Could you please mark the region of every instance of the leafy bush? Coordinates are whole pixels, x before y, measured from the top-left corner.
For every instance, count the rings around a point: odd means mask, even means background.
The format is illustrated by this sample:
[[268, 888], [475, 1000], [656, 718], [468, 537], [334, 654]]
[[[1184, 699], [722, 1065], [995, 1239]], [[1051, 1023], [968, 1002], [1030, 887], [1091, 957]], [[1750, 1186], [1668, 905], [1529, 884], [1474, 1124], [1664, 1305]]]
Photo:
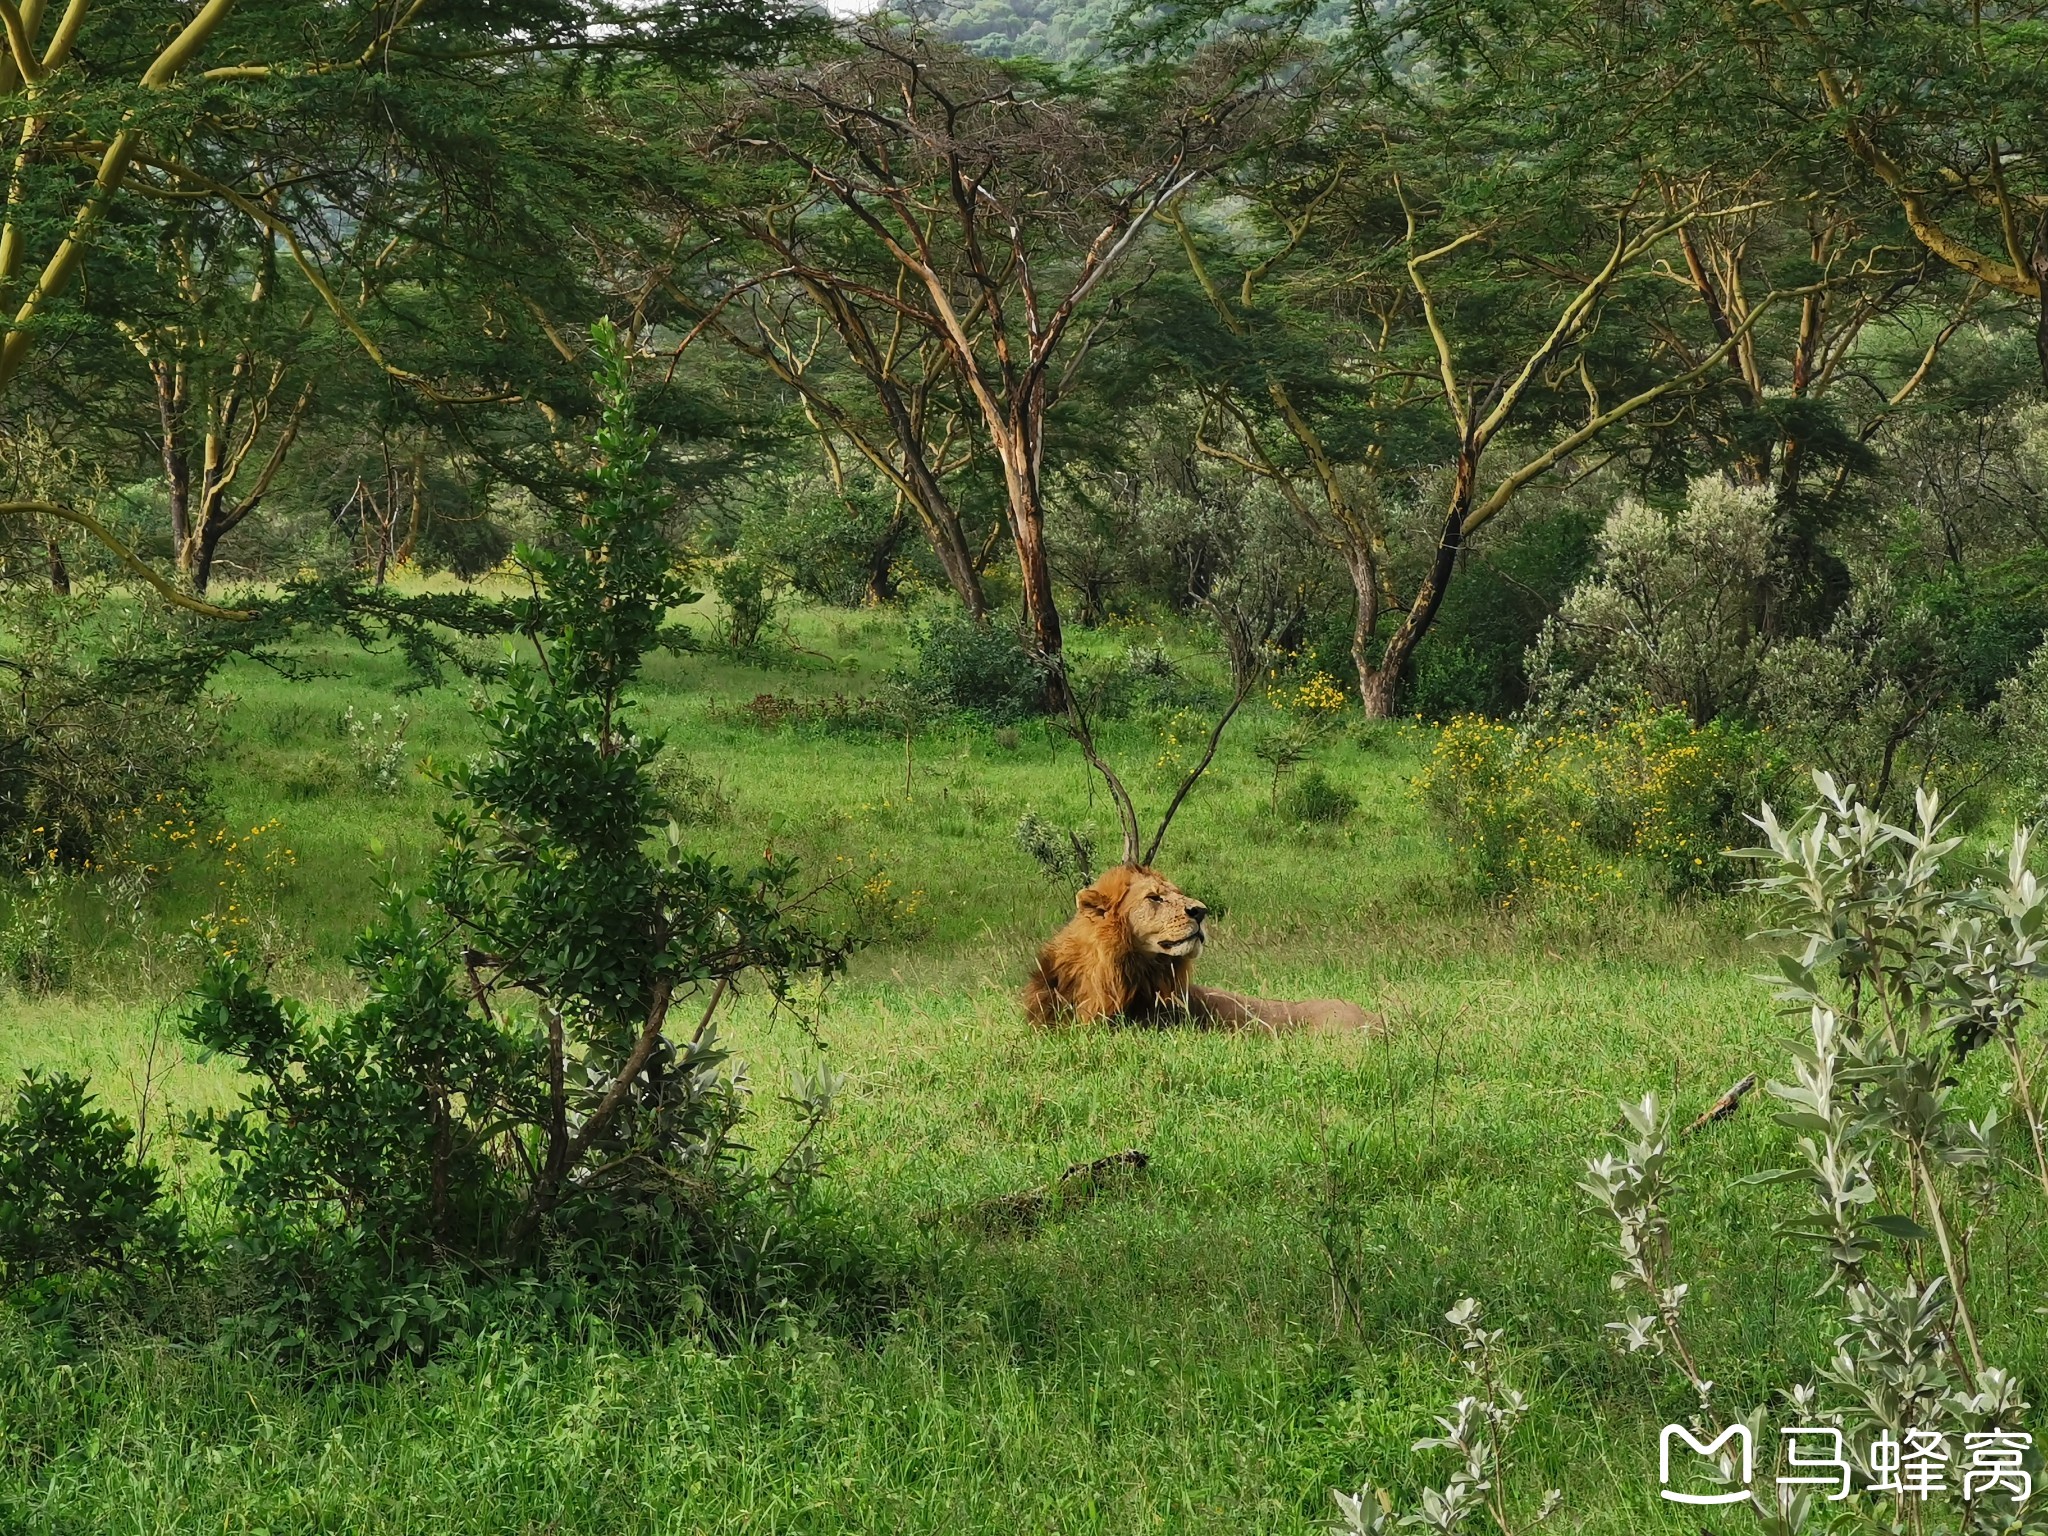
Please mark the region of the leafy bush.
[[54, 1299], [81, 1270], [123, 1271], [139, 1264], [175, 1259], [180, 1247], [182, 1227], [176, 1208], [164, 1201], [160, 1171], [134, 1154], [132, 1128], [110, 1112], [95, 1106], [85, 1080], [61, 1073], [45, 1078], [33, 1070], [24, 1075], [9, 1114], [0, 1121], [0, 1290], [36, 1302]]
[[1550, 710], [1609, 713], [1627, 709], [1639, 695], [1658, 708], [1686, 709], [1697, 722], [1746, 709], [1755, 694], [1769, 642], [1761, 621], [1776, 529], [1770, 492], [1731, 485], [1718, 474], [1693, 480], [1683, 506], [1669, 514], [1628, 495], [1617, 503], [1598, 536], [1595, 572], [1572, 591], [1544, 628], [1531, 664], [1533, 690]]
[[1349, 819], [1358, 807], [1357, 798], [1330, 780], [1321, 767], [1310, 767], [1290, 784], [1278, 799], [1279, 814], [1288, 822], [1312, 824], [1337, 824]]
[[[207, 968], [184, 1029], [206, 1051], [233, 1058], [252, 1082], [239, 1105], [200, 1124], [221, 1163], [238, 1249], [266, 1286], [277, 1343], [337, 1335], [419, 1353], [459, 1314], [443, 1271], [467, 1264], [502, 1274], [566, 1265], [603, 1276], [658, 1256], [677, 1285], [733, 1248], [754, 1203], [782, 1187], [754, 1170], [732, 1134], [744, 1111], [743, 1083], [715, 1029], [717, 1010], [744, 973], [781, 998], [797, 976], [837, 970], [847, 947], [813, 928], [790, 896], [793, 871], [772, 861], [744, 875], [682, 849], [679, 835], [649, 847], [659, 805], [648, 771], [660, 743], [634, 733], [623, 699], [672, 606], [691, 597], [671, 565], [657, 484], [645, 470], [653, 439], [634, 425], [617, 336], [600, 327], [605, 416], [587, 505], [560, 517], [557, 552], [524, 550], [539, 587], [530, 613], [543, 665], [509, 664], [485, 710], [486, 753], [441, 777], [455, 804], [439, 820], [448, 838], [418, 894], [394, 891], [350, 958], [366, 998], [323, 1028], [300, 1005], [273, 995], [244, 955], [222, 954]], [[628, 1289], [641, 1306], [668, 1293], [654, 1284]]]
[[2006, 689], [2048, 632], [2048, 581], [2037, 556], [1929, 580], [1918, 579], [1910, 569], [1881, 566], [1867, 572], [1822, 632], [1781, 642], [1764, 662], [1755, 712], [1800, 760], [1845, 782], [1858, 782], [1871, 803], [1893, 815], [1905, 811], [1920, 786], [1935, 783], [1956, 798], [2004, 772], [2027, 786], [2035, 760], [2020, 744], [2026, 730], [2020, 695]]
[[1643, 860], [1671, 892], [1727, 889], [1738, 873], [1728, 851], [1746, 840], [1745, 808], [1780, 790], [1789, 773], [1789, 759], [1762, 733], [1725, 720], [1698, 727], [1678, 711], [1642, 709], [1609, 727], [1520, 728], [1475, 717], [1461, 717], [1441, 729], [1417, 788], [1486, 894], [1507, 900], [1520, 893], [1553, 893], [1598, 899], [1627, 883], [1621, 858]]
[[1027, 807], [1014, 830], [1017, 845], [1039, 868], [1049, 881], [1065, 889], [1076, 890], [1089, 884], [1096, 867], [1093, 841], [1077, 829], [1059, 825]]
[[1046, 694], [1043, 673], [1015, 631], [996, 623], [978, 623], [965, 613], [946, 611], [912, 620], [909, 629], [915, 664], [909, 669], [912, 685], [950, 709], [975, 715], [993, 725], [1009, 724], [1041, 711]]
[[383, 711], [374, 711], [366, 721], [350, 706], [344, 714], [342, 723], [354, 757], [358, 775], [365, 786], [380, 794], [394, 794], [403, 786], [408, 776], [404, 740], [411, 718], [405, 709], [394, 707], [388, 729]]
[[782, 600], [779, 579], [760, 563], [738, 556], [713, 569], [711, 581], [724, 609], [717, 631], [720, 643], [736, 651], [755, 649], [764, 630], [773, 620]]
[[918, 563], [927, 551], [893, 489], [884, 482], [850, 473], [841, 492], [825, 476], [765, 476], [740, 510], [739, 550], [786, 574], [793, 589], [815, 603], [852, 607], [894, 598], [899, 568]]
[[663, 808], [679, 826], [718, 825], [732, 816], [734, 807], [732, 798], [720, 780], [696, 768], [689, 758], [672, 749], [665, 749], [650, 768], [650, 782]]
[[0, 843], [25, 861], [54, 853], [57, 864], [76, 869], [110, 854], [127, 836], [123, 824], [138, 808], [169, 800], [191, 803], [203, 799], [203, 761], [216, 733], [217, 716], [195, 700], [189, 681], [139, 664], [159, 654], [168, 637], [143, 616], [115, 619], [89, 601], [5, 588], [10, 706], [0, 717]]
[[34, 997], [62, 989], [70, 981], [72, 958], [62, 899], [66, 876], [47, 855], [40, 864], [30, 863], [16, 889], [4, 926], [0, 926], [0, 973], [17, 988]]
[[[1829, 1500], [1828, 1531], [1896, 1532], [1902, 1502], [1874, 1488], [1875, 1443], [2002, 1442], [2016, 1471], [2028, 1446], [2018, 1377], [1992, 1360], [1978, 1319], [1997, 1272], [1972, 1260], [1974, 1244], [2027, 1242], [2031, 1209], [1998, 1198], [1998, 1170], [2011, 1164], [2000, 1106], [1969, 1111], [1988, 1087], [2029, 1127], [2029, 1174], [2048, 1191], [2038, 1106], [2025, 1068], [2031, 985], [2048, 973], [2048, 891], [2028, 867], [2030, 835], [2017, 832], [2000, 869], [1957, 877], [1948, 867], [1961, 847], [1933, 794], [1921, 793], [1909, 825], [1893, 825], [1823, 773], [1815, 775], [1822, 802], [1789, 827], [1764, 806], [1761, 890], [1776, 906], [1780, 1000], [1807, 1018], [1784, 1080], [1770, 1083], [1795, 1166], [1740, 1181], [1784, 1185], [1804, 1196], [1804, 1210], [1781, 1231], [1810, 1245], [1822, 1297], [1838, 1297], [1833, 1349], [1814, 1365], [1819, 1383], [1793, 1385], [1784, 1394], [1814, 1440], [1831, 1433], [1844, 1496], [1838, 1501], [1808, 1479], [1793, 1479], [1757, 1505], [1761, 1528], [1792, 1536]], [[1612, 1285], [1643, 1309], [1607, 1325], [1622, 1347], [1663, 1359], [1698, 1403], [1691, 1427], [1709, 1437], [1738, 1422], [1756, 1436], [1766, 1405], [1729, 1413], [1715, 1382], [1744, 1377], [1702, 1358], [1686, 1312], [1691, 1287], [1676, 1261], [1669, 1204], [1679, 1175], [1678, 1139], [1668, 1110], [1650, 1095], [1625, 1109], [1616, 1149], [1589, 1161], [1582, 1186], [1615, 1226], [1622, 1265]], [[2036, 1527], [2018, 1479], [1989, 1489], [1941, 1476], [1912, 1508], [1916, 1529], [1993, 1533]], [[1988, 1046], [2005, 1058], [1989, 1082], [1970, 1069]], [[1847, 1499], [1852, 1470], [1868, 1499]]]

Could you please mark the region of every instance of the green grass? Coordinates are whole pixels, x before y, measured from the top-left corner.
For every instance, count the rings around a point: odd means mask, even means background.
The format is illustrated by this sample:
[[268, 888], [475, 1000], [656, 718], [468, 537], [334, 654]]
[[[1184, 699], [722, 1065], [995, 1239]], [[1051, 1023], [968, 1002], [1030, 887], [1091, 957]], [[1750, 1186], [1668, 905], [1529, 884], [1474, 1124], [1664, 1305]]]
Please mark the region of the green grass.
[[[0, 1313], [0, 1530], [64, 1532], [1296, 1532], [1328, 1527], [1331, 1489], [1372, 1477], [1404, 1501], [1448, 1468], [1407, 1448], [1462, 1391], [1441, 1314], [1469, 1293], [1508, 1331], [1534, 1410], [1520, 1434], [1512, 1502], [1563, 1489], [1567, 1532], [1698, 1531], [1703, 1521], [1655, 1498], [1656, 1426], [1687, 1406], [1654, 1366], [1610, 1347], [1609, 1237], [1573, 1185], [1625, 1097], [1656, 1087], [1690, 1116], [1744, 1072], [1782, 1073], [1788, 1029], [1749, 972], [1739, 911], [1639, 905], [1503, 917], [1457, 895], [1454, 869], [1408, 793], [1422, 741], [1399, 728], [1336, 743], [1321, 762], [1361, 807], [1341, 829], [1289, 829], [1267, 813], [1267, 782], [1241, 730], [1177, 824], [1162, 863], [1221, 914], [1204, 977], [1268, 995], [1348, 995], [1387, 1015], [1386, 1037], [1285, 1039], [1027, 1028], [1014, 1001], [1032, 948], [1071, 908], [1013, 844], [1022, 809], [1092, 826], [1105, 849], [1114, 822], [1074, 751], [1027, 727], [1014, 748], [979, 729], [919, 741], [907, 798], [901, 740], [812, 736], [732, 722], [731, 706], [763, 691], [860, 693], [892, 662], [901, 628], [885, 616], [804, 615], [803, 644], [852, 664], [766, 672], [707, 657], [661, 658], [641, 691], [646, 716], [732, 799], [731, 819], [691, 834], [734, 858], [774, 848], [921, 900], [899, 937], [863, 953], [823, 1014], [831, 1058], [852, 1084], [830, 1133], [832, 1206], [908, 1262], [895, 1312], [859, 1336], [797, 1321], [733, 1346], [622, 1343], [592, 1318], [572, 1338], [490, 1333], [422, 1369], [347, 1382], [289, 1380], [224, 1348], [168, 1345], [129, 1329], [85, 1345]], [[334, 652], [332, 676], [309, 682], [236, 672], [217, 798], [235, 830], [279, 817], [298, 858], [276, 906], [293, 943], [287, 983], [328, 1004], [349, 994], [338, 960], [386, 880], [421, 868], [439, 793], [421, 781], [379, 796], [347, 777], [331, 792], [291, 799], [284, 789], [315, 751], [349, 763], [340, 714], [391, 708], [396, 664]], [[1791, 1196], [1730, 1187], [1734, 1176], [1783, 1162], [1783, 1134], [1754, 1106], [1690, 1142], [1679, 1219], [1696, 1350], [1733, 1407], [1810, 1376], [1831, 1332], [1811, 1254], [1773, 1231]], [[67, 996], [0, 999], [0, 1071], [34, 1063], [85, 1070], [124, 1113], [154, 1081], [155, 1111], [226, 1100], [232, 1083], [151, 1032], [181, 973], [169, 937], [210, 901], [216, 872], [195, 856], [162, 889], [144, 942], [101, 936], [82, 911], [80, 943], [99, 949]], [[1999, 1276], [1985, 1320], [1987, 1353], [2040, 1382], [2042, 1262], [2023, 1239], [2038, 1211], [2016, 1177], [1980, 1241], [1979, 1272]], [[1144, 1178], [1027, 1233], [985, 1234], [955, 1214], [1131, 1145], [1152, 1155]], [[752, 1064], [764, 1146], [790, 1128], [772, 1088], [810, 1053], [802, 1034], [746, 1000], [731, 1030]], [[461, 689], [412, 697], [411, 750], [447, 759], [477, 746]], [[1130, 723], [1106, 732], [1154, 813], [1167, 795], [1157, 735]], [[1328, 1270], [1326, 1229], [1355, 1254], [1356, 1314], [1339, 1323]]]

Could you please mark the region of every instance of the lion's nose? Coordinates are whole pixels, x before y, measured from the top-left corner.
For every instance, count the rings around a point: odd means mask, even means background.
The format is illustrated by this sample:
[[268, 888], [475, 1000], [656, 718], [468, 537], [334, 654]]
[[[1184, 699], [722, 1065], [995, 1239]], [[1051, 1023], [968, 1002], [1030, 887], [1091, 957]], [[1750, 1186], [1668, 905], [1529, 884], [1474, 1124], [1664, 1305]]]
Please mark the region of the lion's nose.
[[1188, 917], [1196, 923], [1202, 922], [1206, 916], [1207, 910], [1205, 906], [1197, 904], [1190, 904], [1186, 909]]

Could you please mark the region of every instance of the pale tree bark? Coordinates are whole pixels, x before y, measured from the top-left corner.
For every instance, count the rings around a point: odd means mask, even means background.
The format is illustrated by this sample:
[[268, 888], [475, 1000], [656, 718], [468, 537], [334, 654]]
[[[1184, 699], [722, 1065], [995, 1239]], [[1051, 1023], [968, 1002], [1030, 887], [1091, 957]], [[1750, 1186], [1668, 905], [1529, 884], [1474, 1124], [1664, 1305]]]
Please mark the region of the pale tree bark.
[[1049, 417], [1106, 322], [1082, 318], [1104, 281], [1121, 270], [1143, 230], [1159, 212], [1211, 169], [1251, 98], [1233, 84], [1202, 101], [1189, 100], [1143, 144], [1108, 147], [1101, 127], [1079, 109], [1038, 93], [1002, 68], [877, 28], [855, 29], [856, 56], [800, 74], [763, 77], [752, 118], [720, 133], [718, 146], [778, 161], [804, 172], [806, 207], [828, 200], [867, 237], [894, 277], [875, 283], [813, 256], [800, 241], [784, 241], [787, 275], [798, 284], [857, 297], [922, 332], [941, 348], [1000, 467], [1029, 640], [1047, 668], [1050, 706], [1064, 707], [1063, 630], [1046, 546], [1044, 477]]
[[[1854, 157], [1894, 197], [1912, 233], [1930, 253], [1978, 283], [2035, 305], [2036, 344], [2044, 385], [2048, 387], [2048, 247], [2048, 194], [2016, 192], [2009, 184], [2004, 151], [1995, 138], [1983, 146], [1982, 170], [1962, 172], [1947, 162], [1954, 145], [1944, 144], [1943, 164], [1932, 171], [1909, 169], [1884, 148], [1877, 134], [1890, 110], [1865, 98], [1860, 82], [1827, 42], [1802, 0], [1776, 0], [1776, 6], [1813, 53], [1814, 73], [1843, 141]], [[1928, 189], [1936, 182], [1994, 217], [2000, 237], [1996, 248], [1987, 250], [1936, 209]], [[1964, 25], [1971, 30], [1994, 23], [1979, 7]], [[1970, 38], [1967, 48], [1978, 58], [1987, 54], [1983, 38]]]
[[1783, 295], [1774, 293], [1758, 300], [1731, 333], [1701, 358], [1658, 383], [1604, 410], [1589, 382], [1586, 421], [1519, 461], [1489, 486], [1484, 473], [1489, 452], [1516, 419], [1532, 387], [1588, 327], [1619, 278], [1704, 213], [1695, 209], [1632, 227], [1626, 215], [1618, 220], [1614, 243], [1600, 269], [1565, 300], [1548, 335], [1510, 373], [1493, 378], [1483, 392], [1460, 376], [1454, 347], [1426, 275], [1426, 269], [1481, 238], [1483, 231], [1469, 231], [1430, 249], [1419, 249], [1419, 225], [1410, 209], [1406, 269], [1436, 356], [1441, 398], [1455, 425], [1457, 444], [1444, 505], [1426, 571], [1375, 666], [1360, 675], [1361, 701], [1369, 717], [1388, 718], [1393, 713], [1401, 676], [1435, 620], [1469, 542], [1529, 485], [1635, 412], [1705, 378], [1745, 341], [1758, 321]]

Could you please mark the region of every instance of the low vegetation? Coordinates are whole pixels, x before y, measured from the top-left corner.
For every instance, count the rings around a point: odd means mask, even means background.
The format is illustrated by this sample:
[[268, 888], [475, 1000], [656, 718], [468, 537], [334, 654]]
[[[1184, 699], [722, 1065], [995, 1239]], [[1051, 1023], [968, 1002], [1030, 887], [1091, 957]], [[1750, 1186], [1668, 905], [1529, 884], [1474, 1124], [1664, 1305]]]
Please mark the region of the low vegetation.
[[2048, 962], [2038, 822], [2048, 819], [2048, 65], [2041, 0], [1621, 7], [985, 0], [848, 15], [762, 3], [0, 2], [0, 305], [0, 1532], [1184, 1531], [2019, 1536], [2048, 1527], [2048, 1460], [2030, 1443], [2048, 1381], [2048, 1083], [2034, 1010]]

